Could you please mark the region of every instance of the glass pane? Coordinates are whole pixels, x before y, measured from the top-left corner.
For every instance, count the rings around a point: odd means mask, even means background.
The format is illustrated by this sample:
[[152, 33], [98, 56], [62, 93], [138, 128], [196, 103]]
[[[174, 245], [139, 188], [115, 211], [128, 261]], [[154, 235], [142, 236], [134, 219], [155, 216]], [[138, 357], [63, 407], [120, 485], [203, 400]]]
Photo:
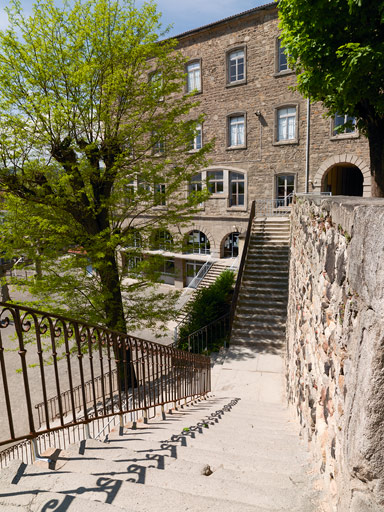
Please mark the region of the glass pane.
[[244, 63], [242, 59], [238, 62], [238, 75], [237, 79], [239, 80], [243, 80], [244, 78]]

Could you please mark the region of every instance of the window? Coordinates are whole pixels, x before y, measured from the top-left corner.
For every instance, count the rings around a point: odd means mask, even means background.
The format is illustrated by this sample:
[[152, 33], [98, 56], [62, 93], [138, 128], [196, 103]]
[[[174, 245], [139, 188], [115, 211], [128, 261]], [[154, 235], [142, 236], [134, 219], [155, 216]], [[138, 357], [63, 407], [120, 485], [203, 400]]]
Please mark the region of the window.
[[206, 236], [202, 231], [194, 230], [188, 234], [186, 238], [186, 243], [185, 254], [210, 254], [210, 243]]
[[149, 83], [151, 84], [154, 94], [157, 98], [160, 101], [164, 101], [164, 96], [160, 94], [163, 88], [163, 78], [161, 72], [152, 72], [149, 76]]
[[229, 117], [228, 124], [228, 143], [229, 147], [245, 146], [245, 115], [240, 115], [236, 116]]
[[282, 44], [280, 39], [278, 37], [277, 42], [277, 70], [276, 70], [278, 73], [289, 70], [288, 65], [287, 59], [287, 55], [285, 52], [285, 48]]
[[238, 83], [245, 82], [245, 49], [237, 49], [237, 50], [229, 52], [227, 58], [227, 84], [234, 84]]
[[132, 180], [126, 185], [126, 203], [129, 204], [133, 202], [135, 194], [135, 182], [136, 181]]
[[224, 242], [224, 246], [223, 257], [226, 258], [230, 258], [237, 257], [238, 255], [238, 247], [239, 233], [237, 232], [233, 232], [228, 235]]
[[163, 155], [165, 152], [165, 142], [163, 138], [158, 134], [154, 132], [152, 133], [153, 143], [152, 150], [154, 155], [158, 155], [156, 156]]
[[172, 250], [173, 246], [173, 238], [171, 234], [166, 230], [159, 229], [154, 232], [152, 239], [152, 249], [155, 250]]
[[223, 193], [224, 189], [224, 182], [223, 171], [208, 171], [207, 173], [208, 187], [210, 193], [213, 194]]
[[297, 139], [296, 126], [296, 107], [288, 107], [284, 108], [279, 108], [277, 111], [277, 141], [293, 141]]
[[140, 248], [142, 247], [142, 243], [141, 236], [138, 230], [134, 228], [130, 228], [127, 232], [126, 245], [127, 247], [132, 248]]
[[166, 205], [166, 188], [165, 184], [155, 184], [154, 187], [154, 204], [163, 206]]
[[[344, 134], [350, 134], [356, 132], [356, 117], [347, 115], [348, 114], [342, 114], [336, 113], [333, 120], [333, 136]], [[337, 129], [347, 123], [349, 124], [343, 128]]]
[[187, 72], [187, 92], [191, 92], [193, 91], [197, 92], [201, 92], [201, 68], [200, 61], [196, 61], [194, 62], [188, 63], [186, 68]]
[[138, 192], [141, 192], [142, 194], [150, 191], [150, 185], [142, 178], [138, 178]]
[[189, 185], [189, 194], [196, 192], [201, 192], [202, 190], [202, 177], [200, 172], [192, 177], [190, 182]]
[[243, 174], [234, 172], [230, 172], [230, 189], [229, 206], [244, 206], [245, 202], [245, 180]]
[[140, 268], [142, 263], [143, 259], [142, 257], [137, 255], [128, 253], [127, 255], [126, 253], [126, 264], [127, 272], [134, 275], [138, 273], [138, 268]]
[[162, 275], [174, 276], [175, 274], [175, 264], [174, 259], [167, 259], [163, 261], [161, 266], [160, 271]]
[[191, 150], [198, 150], [202, 148], [202, 126], [203, 125], [199, 124], [196, 126], [195, 133], [191, 146]]
[[278, 175], [276, 178], [276, 194], [277, 206], [289, 206], [292, 202], [293, 197], [289, 195], [294, 192], [295, 186], [295, 175]]

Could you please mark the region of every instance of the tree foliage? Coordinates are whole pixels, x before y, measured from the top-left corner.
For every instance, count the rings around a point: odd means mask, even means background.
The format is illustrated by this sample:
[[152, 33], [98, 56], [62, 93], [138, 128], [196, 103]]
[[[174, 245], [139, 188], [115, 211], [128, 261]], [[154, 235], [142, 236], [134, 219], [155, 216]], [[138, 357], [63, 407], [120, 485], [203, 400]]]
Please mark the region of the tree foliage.
[[229, 312], [235, 279], [234, 271], [226, 270], [220, 274], [210, 286], [198, 290], [193, 300], [188, 305], [186, 310], [187, 316], [187, 321], [180, 327], [179, 335], [181, 342], [181, 348], [185, 349], [189, 346], [186, 337]]
[[279, 6], [283, 43], [289, 56], [290, 67], [297, 71], [297, 89], [305, 96], [315, 101], [321, 101], [331, 114], [340, 113], [356, 116], [358, 129], [368, 138], [370, 146], [371, 169], [374, 179], [373, 194], [383, 196], [384, 192], [384, 19], [384, 1], [378, 0], [280, 0]]
[[[184, 94], [184, 59], [175, 49], [176, 41], [163, 39], [160, 16], [153, 1], [145, 2], [139, 11], [132, 0], [104, 0], [65, 2], [62, 7], [55, 6], [52, 0], [37, 0], [30, 18], [24, 17], [19, 0], [14, 0], [8, 10], [9, 28], [0, 34], [0, 190], [5, 191], [7, 213], [3, 241], [10, 253], [24, 254], [38, 263], [42, 276], [32, 284], [40, 306], [46, 302], [57, 311], [70, 308], [73, 313], [124, 331], [127, 321], [133, 326], [156, 319], [168, 319], [173, 300], [170, 296], [142, 291], [155, 279], [156, 272], [140, 273], [134, 282], [118, 270], [117, 252], [131, 243], [133, 225], [138, 230], [144, 246], [153, 230], [183, 223], [203, 198], [199, 194], [186, 198], [185, 183], [206, 163], [205, 157], [210, 145], [197, 152], [188, 152], [197, 124], [203, 119], [193, 117], [194, 97]], [[156, 200], [156, 192], [161, 184], [161, 201]], [[92, 276], [84, 272], [88, 264], [93, 268]]]

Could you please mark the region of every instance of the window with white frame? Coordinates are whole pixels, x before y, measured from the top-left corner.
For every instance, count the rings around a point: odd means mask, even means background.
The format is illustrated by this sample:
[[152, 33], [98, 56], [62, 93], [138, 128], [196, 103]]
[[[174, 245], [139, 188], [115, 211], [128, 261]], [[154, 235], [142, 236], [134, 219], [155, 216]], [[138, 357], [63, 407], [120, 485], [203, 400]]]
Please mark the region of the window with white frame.
[[287, 174], [288, 175], [276, 175], [276, 198], [277, 206], [288, 206], [292, 203], [293, 197], [292, 195], [295, 189], [295, 176]]
[[131, 180], [130, 182], [126, 184], [126, 203], [128, 203], [128, 204], [133, 202], [135, 194], [135, 180]]
[[238, 49], [233, 51], [232, 51], [227, 54], [227, 74], [228, 72], [227, 80], [228, 84], [232, 84], [240, 82], [245, 81], [245, 49]]
[[169, 231], [168, 230], [160, 229], [156, 229], [152, 235], [152, 249], [155, 250], [168, 250], [168, 251], [172, 250], [173, 246], [173, 238]]
[[193, 92], [191, 91], [201, 92], [201, 68], [200, 61], [193, 61], [195, 62], [188, 63], [186, 67], [187, 73], [187, 92]]
[[[333, 137], [341, 134], [351, 134], [356, 132], [356, 117], [345, 114], [336, 113], [333, 119]], [[339, 128], [344, 125], [347, 125], [342, 128]]]
[[149, 82], [153, 89], [154, 94], [157, 96], [159, 101], [163, 101], [164, 97], [161, 93], [161, 92], [163, 88], [163, 77], [161, 73], [162, 72], [156, 71], [149, 74]]
[[277, 40], [277, 73], [289, 70], [288, 65], [287, 59], [287, 55], [285, 49], [284, 45], [283, 47], [280, 37]]
[[228, 143], [229, 147], [244, 146], [245, 144], [245, 115], [239, 115], [237, 116], [233, 116], [229, 117], [228, 122]]
[[153, 154], [159, 156], [164, 154], [165, 152], [165, 143], [164, 138], [155, 132], [152, 133], [153, 143], [152, 150]]
[[207, 174], [208, 189], [211, 194], [214, 194], [223, 193], [224, 189], [224, 174], [222, 170], [216, 170], [212, 171], [208, 171]]
[[245, 179], [244, 174], [235, 172], [230, 172], [229, 175], [230, 187], [230, 191], [229, 204], [231, 207], [235, 206], [244, 206], [245, 202]]
[[202, 125], [200, 124], [198, 124], [195, 129], [195, 132], [193, 140], [191, 146], [191, 150], [198, 150], [202, 148]]
[[201, 173], [199, 173], [191, 177], [191, 179], [189, 185], [189, 194], [190, 194], [203, 191], [202, 190], [202, 177]]
[[154, 186], [154, 204], [159, 206], [161, 205], [162, 206], [166, 205], [166, 185], [164, 184], [160, 184], [156, 183]]
[[277, 109], [277, 138], [276, 136], [278, 142], [283, 141], [289, 141], [296, 140], [297, 137], [296, 132], [296, 110], [297, 110], [295, 106], [290, 106]]

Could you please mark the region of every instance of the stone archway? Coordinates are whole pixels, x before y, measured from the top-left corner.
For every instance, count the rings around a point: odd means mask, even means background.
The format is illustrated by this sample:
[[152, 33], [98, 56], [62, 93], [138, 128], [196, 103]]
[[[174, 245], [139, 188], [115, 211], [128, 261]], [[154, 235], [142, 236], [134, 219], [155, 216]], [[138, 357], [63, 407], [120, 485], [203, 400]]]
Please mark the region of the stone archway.
[[[344, 154], [340, 155], [336, 155], [325, 160], [318, 170], [313, 181], [313, 191], [318, 193], [333, 189], [330, 191], [335, 191], [334, 195], [360, 195], [367, 197], [371, 197], [371, 176], [369, 166], [360, 158], [351, 154]], [[361, 190], [359, 182], [362, 176]], [[350, 180], [345, 178], [349, 176]], [[350, 170], [352, 174], [348, 174]]]

